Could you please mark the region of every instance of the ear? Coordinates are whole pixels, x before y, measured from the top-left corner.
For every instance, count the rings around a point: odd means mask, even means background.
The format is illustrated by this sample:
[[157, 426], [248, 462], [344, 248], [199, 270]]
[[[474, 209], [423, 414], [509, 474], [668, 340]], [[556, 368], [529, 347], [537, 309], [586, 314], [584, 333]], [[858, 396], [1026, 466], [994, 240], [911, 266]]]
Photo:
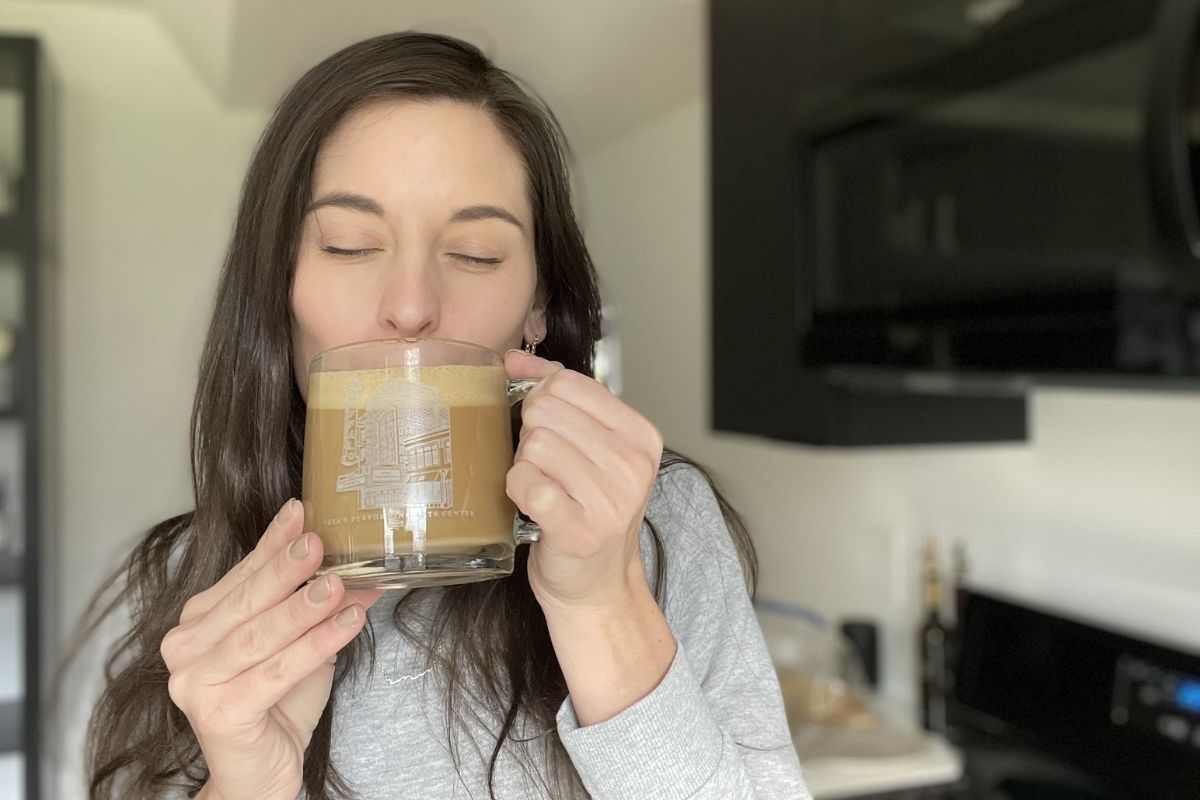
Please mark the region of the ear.
[[535, 305], [529, 312], [526, 318], [523, 333], [524, 342], [544, 341], [546, 336], [545, 308], [540, 305]]

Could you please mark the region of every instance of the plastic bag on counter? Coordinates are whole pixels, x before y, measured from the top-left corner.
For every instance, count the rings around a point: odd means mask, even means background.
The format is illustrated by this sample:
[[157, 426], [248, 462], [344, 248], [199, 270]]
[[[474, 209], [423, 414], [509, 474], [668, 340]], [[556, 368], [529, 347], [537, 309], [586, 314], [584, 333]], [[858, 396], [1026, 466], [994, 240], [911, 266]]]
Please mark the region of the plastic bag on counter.
[[770, 655], [776, 667], [792, 737], [799, 757], [807, 770], [847, 770], [858, 773], [929, 758], [931, 752], [945, 746], [920, 732], [892, 724], [888, 715], [882, 713], [868, 681], [861, 657], [837, 627], [819, 614], [801, 607], [768, 599], [756, 599], [755, 606]]
[[872, 709], [871, 694], [861, 660], [836, 627], [819, 614], [795, 605], [759, 598], [755, 605], [769, 653], [775, 666], [782, 692], [789, 725], [798, 747], [805, 738], [827, 734], [826, 728], [868, 730], [878, 725], [878, 719]]

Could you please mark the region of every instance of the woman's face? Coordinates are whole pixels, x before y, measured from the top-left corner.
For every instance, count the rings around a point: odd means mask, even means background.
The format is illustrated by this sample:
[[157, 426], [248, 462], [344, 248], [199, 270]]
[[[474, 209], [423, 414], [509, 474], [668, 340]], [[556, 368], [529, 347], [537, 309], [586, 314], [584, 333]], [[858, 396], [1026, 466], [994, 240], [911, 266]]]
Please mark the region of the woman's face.
[[303, 221], [291, 298], [295, 371], [301, 394], [306, 396], [308, 367], [315, 354], [334, 346], [373, 338], [436, 337], [470, 341], [502, 352], [545, 334], [543, 315], [537, 305], [537, 276], [533, 245], [533, 225], [523, 160], [487, 112], [454, 101], [390, 100], [370, 104], [346, 116], [318, 152], [313, 178], [312, 203]]

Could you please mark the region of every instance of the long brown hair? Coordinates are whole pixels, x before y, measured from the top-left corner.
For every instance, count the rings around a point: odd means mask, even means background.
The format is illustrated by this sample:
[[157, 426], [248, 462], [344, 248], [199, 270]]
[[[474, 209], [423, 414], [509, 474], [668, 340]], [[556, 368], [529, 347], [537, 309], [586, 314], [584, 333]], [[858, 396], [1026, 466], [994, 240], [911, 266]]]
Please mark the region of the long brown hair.
[[[190, 430], [195, 511], [164, 521], [150, 530], [110, 582], [120, 589], [110, 603], [93, 605], [93, 624], [122, 603], [132, 614], [132, 627], [115, 645], [107, 662], [108, 684], [88, 724], [88, 758], [92, 797], [154, 797], [169, 785], [197, 790], [208, 776], [195, 735], [166, 692], [168, 673], [158, 651], [163, 635], [177, 623], [185, 600], [212, 585], [250, 551], [279, 506], [301, 488], [304, 406], [293, 376], [290, 295], [302, 218], [310, 200], [313, 166], [321, 145], [348, 112], [374, 100], [401, 97], [457, 100], [490, 112], [524, 159], [533, 218], [539, 299], [545, 306], [547, 333], [539, 353], [589, 375], [599, 331], [599, 300], [592, 263], [571, 208], [564, 141], [554, 115], [473, 46], [449, 37], [404, 32], [366, 40], [336, 53], [308, 72], [283, 98], [257, 147], [246, 178], [202, 358]], [[568, 692], [541, 613], [526, 576], [526, 548], [520, 549], [511, 579], [451, 587], [443, 593], [432, 628], [436, 651], [406, 625], [402, 612], [413, 591], [398, 604], [394, 619], [399, 630], [423, 648], [446, 682], [447, 725], [463, 719], [466, 692], [474, 716], [483, 707], [498, 725], [489, 766], [489, 790], [502, 747], [513, 747], [530, 773], [554, 796], [586, 795], [557, 735], [554, 716]], [[331, 696], [305, 754], [303, 780], [309, 799], [351, 796], [330, 760], [331, 724], [336, 704]], [[752, 589], [757, 574], [753, 550], [741, 522], [718, 494]], [[339, 656], [334, 686], [340, 685], [374, 646], [368, 632]], [[658, 557], [653, 584], [660, 602], [667, 562], [657, 530], [650, 520]], [[522, 718], [543, 735], [528, 738], [515, 733]], [[668, 452], [662, 468], [687, 460]]]

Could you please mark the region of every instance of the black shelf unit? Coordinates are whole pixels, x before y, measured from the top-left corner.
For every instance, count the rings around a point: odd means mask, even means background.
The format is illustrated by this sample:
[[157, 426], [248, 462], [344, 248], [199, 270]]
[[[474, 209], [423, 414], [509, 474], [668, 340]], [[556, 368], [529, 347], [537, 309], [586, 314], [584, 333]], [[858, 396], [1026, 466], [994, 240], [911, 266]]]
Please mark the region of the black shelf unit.
[[0, 704], [0, 752], [9, 752], [21, 749], [23, 742], [22, 730], [23, 702], [9, 702]]
[[[16, 380], [13, 402], [0, 412], [0, 426], [14, 427], [21, 451], [18, 461], [19, 478], [11, 485], [21, 487], [21, 503], [10, 503], [5, 523], [20, 532], [21, 550], [0, 553], [0, 592], [18, 591], [21, 595], [24, 672], [23, 693], [19, 700], [0, 703], [0, 752], [22, 752], [24, 797], [33, 800], [42, 796], [40, 778], [42, 713], [49, 637], [44, 635], [48, 607], [45, 576], [53, 559], [47, 514], [52, 507], [45, 492], [52, 483], [47, 476], [50, 416], [44, 407], [51, 394], [48, 387], [52, 285], [49, 259], [52, 140], [50, 78], [44, 51], [38, 39], [22, 36], [0, 36], [0, 92], [18, 95], [16, 126], [0, 126], [0, 137], [18, 136], [16, 176], [0, 175], [0, 179], [13, 181], [0, 189], [9, 193], [12, 201], [0, 209], [0, 251], [7, 266], [18, 271], [17, 297], [0, 298], [19, 310], [19, 319], [0, 321], [15, 329], [18, 345], [15, 352]], [[13, 505], [19, 505], [21, 514], [13, 513]]]
[[[0, 589], [9, 586], [21, 586], [24, 582], [25, 559], [22, 557], [0, 556]], [[0, 737], [3, 737], [2, 723], [0, 723]], [[0, 746], [0, 752], [4, 752], [4, 748]]]

